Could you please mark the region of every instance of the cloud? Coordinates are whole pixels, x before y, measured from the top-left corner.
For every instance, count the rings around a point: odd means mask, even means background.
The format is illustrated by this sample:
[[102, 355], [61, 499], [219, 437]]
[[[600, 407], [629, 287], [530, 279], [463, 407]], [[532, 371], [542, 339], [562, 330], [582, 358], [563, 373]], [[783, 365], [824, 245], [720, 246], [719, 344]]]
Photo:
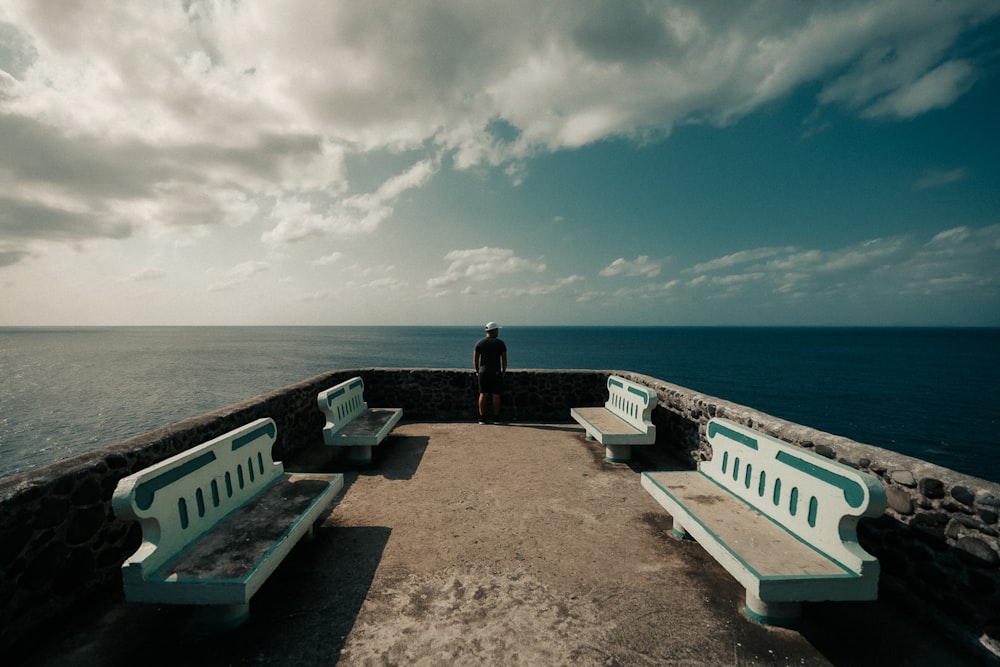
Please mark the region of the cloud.
[[599, 275], [607, 277], [615, 276], [636, 277], [645, 277], [650, 278], [659, 275], [661, 268], [661, 263], [655, 261], [651, 262], [647, 256], [643, 255], [631, 261], [620, 258], [616, 259], [608, 266], [601, 270]]
[[949, 170], [930, 170], [924, 173], [915, 183], [915, 189], [920, 190], [935, 188], [944, 186], [963, 181], [968, 177], [969, 173], [968, 169], [964, 168], [956, 168]]
[[545, 284], [537, 283], [520, 287], [500, 287], [495, 289], [490, 292], [491, 296], [502, 298], [527, 297], [535, 297], [544, 296], [559, 292], [572, 285], [584, 279], [581, 275], [573, 275], [556, 280], [554, 283]]
[[373, 192], [336, 199], [320, 194], [313, 194], [310, 201], [295, 195], [276, 204], [271, 217], [278, 222], [272, 230], [262, 235], [262, 240], [268, 243], [291, 243], [329, 234], [356, 234], [373, 232], [392, 215], [396, 201], [408, 190], [421, 187], [437, 172], [438, 165], [435, 159], [418, 161], [406, 171], [390, 178]]
[[8, 246], [5, 244], [0, 246], [0, 268], [16, 264], [28, 257], [30, 253], [26, 250], [13, 246]]
[[[682, 272], [699, 274], [686, 283], [687, 287], [711, 293], [717, 288], [725, 288], [719, 295], [730, 295], [754, 288], [761, 294], [773, 293], [792, 298], [825, 298], [837, 295], [840, 299], [881, 297], [896, 300], [902, 295], [942, 295], [958, 289], [974, 287], [983, 291], [984, 296], [1000, 297], [1000, 224], [978, 229], [962, 227], [941, 231], [922, 245], [908, 235], [874, 239], [828, 251], [790, 247], [749, 249], [695, 265]], [[728, 272], [735, 265], [741, 265], [741, 272]]]
[[267, 262], [253, 260], [249, 260], [234, 266], [226, 272], [227, 279], [222, 281], [210, 284], [207, 288], [208, 292], [225, 291], [230, 290], [248, 282], [256, 275], [269, 270], [270, 266]]
[[947, 62], [889, 93], [866, 110], [864, 115], [869, 117], [892, 116], [903, 118], [910, 118], [934, 109], [950, 106], [957, 98], [971, 87], [977, 77], [974, 68], [968, 61], [960, 60]]
[[[531, 176], [525, 165], [534, 156], [621, 137], [640, 142], [666, 138], [679, 123], [729, 124], [799, 90], [819, 90], [816, 105], [839, 105], [863, 117], [907, 118], [952, 104], [990, 67], [990, 53], [954, 53], [960, 38], [1000, 16], [1000, 4], [992, 1], [878, 0], [831, 3], [712, 3], [591, 0], [540, 5], [533, 0], [399, 3], [290, 0], [281, 3], [191, 2], [136, 3], [106, 2], [52, 4], [30, 0], [7, 0], [0, 10], [0, 233], [4, 239], [0, 267], [12, 267], [52, 245], [153, 237], [167, 229], [202, 229], [204, 241], [228, 242], [227, 228], [244, 227], [262, 254], [271, 248], [332, 235], [371, 235], [392, 220], [406, 194], [427, 186], [443, 168], [499, 167], [516, 184]], [[543, 262], [510, 257], [448, 258], [451, 268], [427, 282], [431, 287], [545, 270]], [[657, 261], [623, 259], [605, 268], [605, 276], [656, 277], [663, 269]], [[384, 154], [400, 158], [381, 174], [358, 176], [354, 158]], [[762, 259], [737, 254], [715, 262], [748, 263]], [[782, 250], [758, 248], [786, 261], [794, 261]], [[692, 273], [715, 270], [722, 264], [692, 267]], [[940, 185], [927, 177], [917, 187]]]
[[777, 248], [756, 248], [749, 250], [744, 250], [702, 263], [697, 264], [686, 271], [699, 273], [707, 271], [711, 271], [753, 261], [757, 261], [775, 256], [783, 251]]
[[541, 260], [529, 260], [516, 257], [513, 250], [500, 248], [484, 247], [477, 249], [452, 250], [443, 258], [451, 263], [444, 274], [427, 280], [428, 288], [436, 289], [459, 282], [471, 281], [476, 282], [495, 280], [501, 276], [522, 273], [540, 273], [546, 271], [546, 264]]
[[[110, 2], [53, 12], [42, 12], [31, 2], [13, 2], [8, 12], [21, 60], [34, 59], [23, 72], [13, 108], [18, 115], [49, 118], [52, 125], [80, 136], [141, 140], [157, 146], [220, 146], [239, 152], [265, 136], [284, 137], [292, 127], [358, 151], [417, 148], [428, 143], [460, 154], [459, 164], [499, 163], [538, 147], [551, 149], [650, 130], [666, 131], [686, 116], [732, 120], [806, 83], [848, 69], [826, 91], [826, 99], [862, 103], [896, 94], [895, 108], [913, 110], [943, 101], [976, 66], [971, 60], [941, 62], [941, 56], [962, 32], [998, 13], [992, 3], [936, 3], [929, 0], [840, 3], [827, 7], [791, 4], [778, 10], [751, 1], [727, 12], [699, 4], [592, 1], [545, 7], [524, 0], [507, 3], [408, 3], [403, 7], [383, 3], [284, 2], [279, 7], [212, 2], [135, 7]], [[499, 121], [511, 129], [511, 141], [492, 132]]]
[[151, 267], [147, 267], [128, 275], [128, 281], [139, 282], [159, 279], [166, 276], [167, 272], [163, 269]]
[[367, 288], [385, 290], [396, 290], [404, 288], [408, 286], [407, 282], [391, 277], [382, 277], [369, 282], [362, 285], [362, 287]]
[[343, 252], [335, 251], [332, 253], [319, 258], [313, 262], [315, 265], [326, 266], [334, 264], [341, 260], [344, 256]]
[[592, 313], [628, 313], [633, 319], [656, 313], [651, 322], [756, 323], [782, 325], [798, 323], [822, 324], [933, 323], [938, 312], [951, 307], [965, 313], [970, 293], [988, 313], [1000, 302], [1000, 224], [982, 228], [960, 227], [944, 230], [925, 241], [907, 235], [873, 239], [832, 249], [788, 247], [748, 248], [682, 268], [666, 279], [635, 280], [611, 290], [569, 288], [566, 297]]

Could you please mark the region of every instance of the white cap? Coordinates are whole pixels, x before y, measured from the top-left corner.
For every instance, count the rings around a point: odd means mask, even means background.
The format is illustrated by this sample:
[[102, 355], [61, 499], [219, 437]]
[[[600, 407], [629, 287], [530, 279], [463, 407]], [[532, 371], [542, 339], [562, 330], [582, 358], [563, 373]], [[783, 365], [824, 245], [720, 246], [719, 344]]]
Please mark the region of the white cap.
[[497, 330], [501, 327], [495, 322], [490, 321], [492, 322], [488, 322], [485, 326], [485, 330], [488, 331]]

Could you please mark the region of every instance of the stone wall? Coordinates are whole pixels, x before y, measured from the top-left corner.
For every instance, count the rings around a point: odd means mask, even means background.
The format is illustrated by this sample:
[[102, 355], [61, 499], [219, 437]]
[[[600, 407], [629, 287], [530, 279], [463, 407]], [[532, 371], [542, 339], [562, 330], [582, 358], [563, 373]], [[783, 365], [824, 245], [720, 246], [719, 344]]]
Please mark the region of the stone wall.
[[[17, 642], [31, 641], [44, 630], [46, 622], [64, 613], [81, 609], [92, 597], [121, 590], [120, 564], [138, 547], [141, 537], [137, 524], [115, 520], [109, 501], [120, 478], [261, 417], [273, 417], [279, 432], [273, 453], [275, 460], [288, 460], [303, 448], [322, 445], [323, 416], [315, 403], [318, 392], [359, 374], [366, 380], [365, 397], [370, 406], [402, 407], [407, 421], [446, 421], [475, 419], [477, 391], [473, 372], [465, 370], [391, 369], [354, 369], [326, 373], [264, 395], [36, 470], [0, 479], [0, 653]], [[560, 373], [521, 371], [509, 374], [507, 410], [510, 418], [545, 421], [565, 421], [569, 405], [601, 403], [606, 374], [594, 371]]]
[[705, 435], [706, 424], [713, 416], [726, 418], [876, 476], [885, 486], [889, 507], [881, 518], [859, 522], [858, 533], [860, 545], [881, 560], [880, 590], [902, 598], [919, 614], [930, 616], [970, 642], [981, 642], [997, 654], [1000, 646], [1000, 484], [972, 477], [914, 458], [793, 423], [749, 408], [642, 375], [621, 371], [621, 375], [657, 390], [658, 406], [653, 415], [659, 442], [674, 449], [691, 466], [712, 457]]
[[[301, 450], [322, 444], [323, 417], [315, 404], [318, 392], [358, 374], [366, 380], [365, 398], [371, 406], [402, 407], [407, 421], [454, 421], [475, 419], [476, 377], [467, 370], [371, 369], [331, 371], [283, 389], [34, 471], [0, 479], [0, 653], [19, 642], [32, 641], [43, 634], [47, 623], [64, 613], [81, 613], [96, 596], [121, 596], [120, 563], [139, 546], [139, 526], [115, 520], [109, 501], [118, 479], [260, 417], [273, 417], [279, 429], [273, 458], [289, 461]], [[878, 476], [886, 486], [890, 507], [882, 518], [860, 523], [861, 545], [881, 559], [883, 591], [898, 595], [977, 642], [984, 632], [1000, 638], [995, 626], [1000, 605], [1000, 549], [998, 517], [1000, 510], [1000, 486], [891, 452], [818, 431], [646, 376], [614, 371], [658, 391], [659, 405], [652, 415], [658, 429], [658, 443], [692, 466], [711, 455], [703, 434], [709, 417], [723, 416]], [[504, 417], [525, 421], [567, 422], [569, 407], [603, 404], [608, 371], [525, 371], [509, 372]]]

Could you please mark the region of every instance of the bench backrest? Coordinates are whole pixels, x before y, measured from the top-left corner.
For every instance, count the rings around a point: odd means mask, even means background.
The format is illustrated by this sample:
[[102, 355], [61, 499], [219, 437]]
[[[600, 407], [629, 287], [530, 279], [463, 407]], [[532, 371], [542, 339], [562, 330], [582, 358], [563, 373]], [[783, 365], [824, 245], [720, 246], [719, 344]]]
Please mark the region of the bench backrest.
[[137, 568], [142, 577], [156, 570], [186, 546], [208, 531], [228, 515], [266, 488], [283, 473], [283, 465], [272, 460], [272, 447], [276, 440], [277, 429], [273, 420], [265, 417], [119, 480], [112, 502], [116, 517], [138, 519], [142, 528], [143, 542], [139, 550], [124, 562], [123, 569]]
[[318, 394], [317, 401], [319, 407], [326, 417], [324, 432], [331, 435], [339, 431], [354, 418], [368, 410], [368, 406], [364, 399], [364, 383], [362, 378], [358, 375]]
[[861, 516], [880, 516], [887, 505], [884, 487], [875, 477], [725, 419], [715, 418], [708, 422], [707, 436], [712, 448], [712, 460], [700, 463], [700, 470], [718, 483], [803, 540], [851, 570], [859, 573], [877, 567], [877, 561], [857, 544], [856, 525]]
[[636, 428], [651, 435], [655, 435], [655, 428], [651, 420], [651, 413], [657, 402], [656, 392], [652, 389], [617, 376], [609, 376], [607, 382], [609, 396], [605, 404], [605, 408]]

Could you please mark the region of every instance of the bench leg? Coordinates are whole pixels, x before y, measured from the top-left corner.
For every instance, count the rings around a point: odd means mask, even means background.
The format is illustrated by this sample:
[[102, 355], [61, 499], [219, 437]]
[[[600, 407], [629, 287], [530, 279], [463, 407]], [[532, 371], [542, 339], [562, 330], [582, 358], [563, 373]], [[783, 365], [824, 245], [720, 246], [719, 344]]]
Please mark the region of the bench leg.
[[347, 447], [347, 458], [350, 463], [366, 465], [372, 462], [372, 446], [361, 446], [355, 445]]
[[606, 452], [605, 461], [612, 463], [621, 463], [628, 462], [631, 457], [631, 445], [606, 445]]
[[224, 605], [206, 605], [197, 607], [192, 622], [193, 629], [198, 633], [209, 634], [221, 632], [235, 628], [243, 624], [249, 617], [249, 603], [244, 604]]
[[675, 519], [673, 520], [672, 533], [675, 538], [682, 540], [693, 540], [685, 528]]
[[764, 625], [786, 626], [791, 625], [801, 617], [802, 611], [802, 602], [765, 602], [747, 591], [746, 598], [745, 611], [750, 618]]

